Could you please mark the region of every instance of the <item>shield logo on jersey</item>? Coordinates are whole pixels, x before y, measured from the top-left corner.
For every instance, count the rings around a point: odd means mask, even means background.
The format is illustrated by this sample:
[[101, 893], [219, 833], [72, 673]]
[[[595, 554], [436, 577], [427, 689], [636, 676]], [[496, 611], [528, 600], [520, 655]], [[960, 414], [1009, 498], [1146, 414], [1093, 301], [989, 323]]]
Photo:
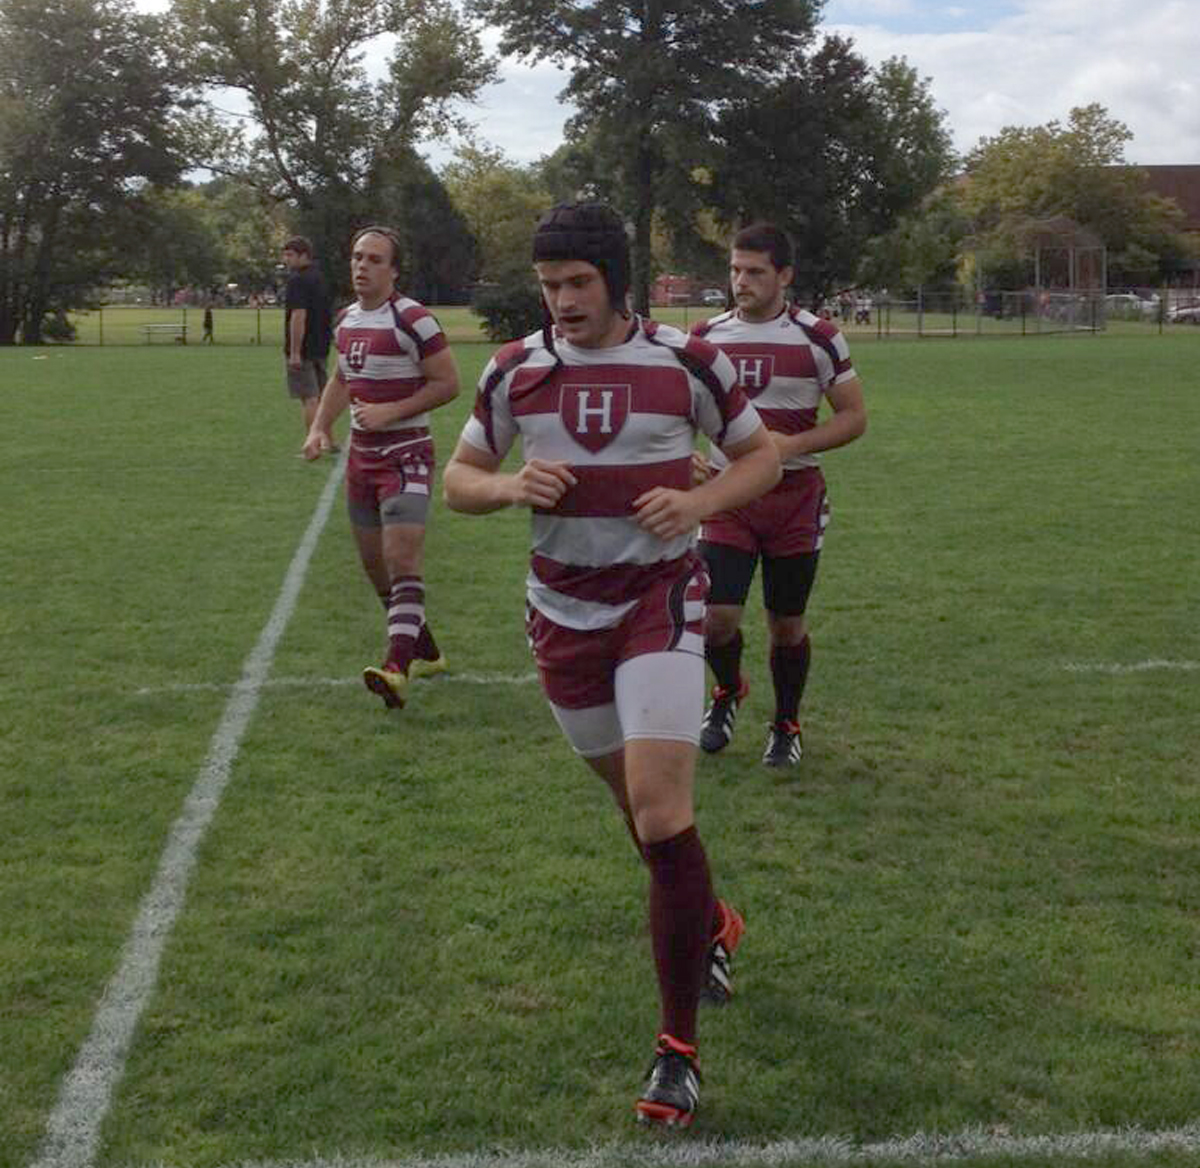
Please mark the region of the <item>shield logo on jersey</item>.
[[630, 406], [631, 386], [621, 385], [564, 385], [560, 402], [560, 415], [570, 436], [588, 451], [594, 453], [606, 446], [619, 434], [628, 417]]
[[348, 346], [346, 354], [346, 361], [351, 370], [355, 372], [361, 372], [365, 365], [369, 347], [366, 339], [352, 339]]
[[768, 387], [773, 376], [774, 356], [770, 354], [760, 355], [730, 354], [737, 373], [739, 383], [749, 397], [754, 398]]

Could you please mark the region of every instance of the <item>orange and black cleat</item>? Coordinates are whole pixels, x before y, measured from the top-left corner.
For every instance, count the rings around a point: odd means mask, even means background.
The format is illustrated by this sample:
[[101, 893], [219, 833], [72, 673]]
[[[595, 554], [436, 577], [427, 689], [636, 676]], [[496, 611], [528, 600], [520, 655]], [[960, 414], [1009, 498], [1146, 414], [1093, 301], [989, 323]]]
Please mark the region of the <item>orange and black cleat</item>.
[[732, 971], [732, 958], [745, 932], [745, 922], [741, 914], [724, 900], [718, 899], [716, 903], [717, 923], [709, 949], [706, 979], [701, 991], [701, 1001], [716, 1006], [725, 1006], [733, 998]]
[[635, 1106], [639, 1123], [670, 1129], [689, 1127], [693, 1119], [698, 1104], [700, 1075], [696, 1047], [664, 1033], [658, 1036], [654, 1059], [646, 1087]]

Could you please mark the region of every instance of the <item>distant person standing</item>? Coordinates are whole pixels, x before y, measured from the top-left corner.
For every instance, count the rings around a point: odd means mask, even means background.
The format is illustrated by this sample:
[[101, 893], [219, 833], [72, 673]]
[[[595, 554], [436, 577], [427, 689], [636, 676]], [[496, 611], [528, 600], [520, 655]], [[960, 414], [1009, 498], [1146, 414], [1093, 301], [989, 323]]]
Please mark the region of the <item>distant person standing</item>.
[[214, 344], [214, 325], [213, 314], [211, 305], [206, 305], [203, 315], [203, 330], [202, 343]]
[[331, 339], [331, 316], [329, 299], [321, 273], [314, 262], [312, 243], [302, 236], [294, 236], [285, 242], [282, 252], [282, 261], [289, 272], [285, 292], [285, 326], [284, 345], [287, 387], [290, 396], [301, 401], [306, 435], [311, 428], [326, 379], [326, 359]]

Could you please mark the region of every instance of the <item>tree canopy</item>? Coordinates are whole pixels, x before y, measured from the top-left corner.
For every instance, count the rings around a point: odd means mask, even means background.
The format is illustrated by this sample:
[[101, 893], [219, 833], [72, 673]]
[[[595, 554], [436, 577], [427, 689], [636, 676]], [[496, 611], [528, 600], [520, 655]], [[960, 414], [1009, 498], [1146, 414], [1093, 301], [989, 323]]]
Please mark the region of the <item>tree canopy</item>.
[[820, 0], [660, 0], [473, 0], [471, 8], [502, 30], [501, 50], [533, 60], [550, 59], [570, 69], [570, 80], [563, 94], [580, 111], [570, 122], [572, 136], [594, 133], [593, 143], [613, 181], [613, 201], [632, 217], [633, 298], [640, 311], [648, 306], [653, 215], [678, 177], [672, 162], [703, 150], [721, 105], [761, 86], [792, 61], [812, 38]]
[[[426, 181], [429, 175], [404, 169], [417, 161], [414, 145], [461, 123], [453, 103], [470, 99], [494, 76], [495, 64], [483, 50], [475, 27], [447, 0], [174, 0], [172, 9], [194, 78], [202, 85], [237, 90], [248, 105], [246, 117], [233, 123], [211, 104], [205, 165], [254, 185], [267, 197], [287, 201], [296, 208], [297, 227], [313, 239], [331, 282], [345, 284], [346, 245], [355, 227], [380, 218], [380, 206], [397, 202], [388, 184]], [[395, 38], [381, 76], [373, 80], [364, 63], [368, 48], [388, 35]]]
[[797, 245], [797, 288], [816, 299], [827, 295], [838, 281], [852, 281], [868, 240], [890, 229], [902, 214], [916, 205], [950, 174], [954, 158], [943, 116], [935, 107], [927, 85], [905, 61], [895, 58], [872, 70], [843, 38], [828, 37], [810, 54], [799, 58], [788, 75], [730, 105], [717, 119], [716, 154], [707, 200], [727, 226], [736, 227], [754, 219], [770, 219], [789, 229]]
[[128, 0], [6, 0], [0, 8], [0, 344], [40, 342], [48, 316], [84, 302], [91, 289], [120, 272], [123, 257], [140, 234], [148, 186], [176, 182], [184, 166], [188, 144], [181, 119], [185, 109], [185, 79], [170, 52], [160, 18], [135, 12]]

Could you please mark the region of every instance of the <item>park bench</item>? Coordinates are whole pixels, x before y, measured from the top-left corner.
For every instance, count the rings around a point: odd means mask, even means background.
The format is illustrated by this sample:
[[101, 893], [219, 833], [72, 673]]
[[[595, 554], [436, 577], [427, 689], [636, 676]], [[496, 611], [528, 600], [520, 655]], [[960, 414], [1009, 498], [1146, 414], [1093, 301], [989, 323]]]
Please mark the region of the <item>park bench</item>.
[[157, 335], [172, 340], [180, 344], [187, 344], [187, 325], [182, 323], [158, 323], [141, 326], [148, 345]]

